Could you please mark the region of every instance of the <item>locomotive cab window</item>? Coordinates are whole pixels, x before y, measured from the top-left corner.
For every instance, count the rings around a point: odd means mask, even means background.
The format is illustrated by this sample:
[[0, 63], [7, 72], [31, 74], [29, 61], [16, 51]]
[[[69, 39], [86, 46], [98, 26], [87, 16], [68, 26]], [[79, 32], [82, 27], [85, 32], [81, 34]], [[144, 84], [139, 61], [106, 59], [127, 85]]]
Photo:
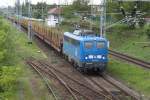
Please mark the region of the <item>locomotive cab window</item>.
[[85, 48], [89, 49], [93, 47], [93, 42], [85, 42], [84, 45], [85, 43]]
[[105, 42], [97, 42], [97, 48], [104, 48], [105, 46]]
[[78, 40], [77, 40], [70, 38], [66, 36], [64, 36], [64, 40], [69, 43], [76, 46], [81, 44], [80, 43]]

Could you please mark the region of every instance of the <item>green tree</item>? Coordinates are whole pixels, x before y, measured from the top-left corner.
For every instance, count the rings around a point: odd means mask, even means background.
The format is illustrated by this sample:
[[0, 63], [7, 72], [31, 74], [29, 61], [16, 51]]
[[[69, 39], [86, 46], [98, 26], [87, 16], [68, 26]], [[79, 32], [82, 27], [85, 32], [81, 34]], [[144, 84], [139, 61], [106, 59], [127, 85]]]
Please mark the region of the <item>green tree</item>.
[[89, 0], [75, 0], [72, 5], [69, 5], [65, 7], [63, 7], [63, 16], [66, 18], [71, 18], [75, 17], [74, 14], [74, 13], [79, 12], [83, 12], [83, 13], [87, 12], [85, 13], [90, 12], [90, 8], [91, 9], [89, 5], [87, 4], [89, 4]]
[[[45, 1], [43, 4], [42, 2], [38, 2], [36, 5], [32, 5], [32, 16], [35, 18], [42, 19], [43, 16], [43, 18], [44, 20], [47, 16], [47, 11], [49, 7], [48, 6]], [[42, 15], [42, 14], [43, 14], [44, 15]]]
[[22, 16], [26, 16], [27, 18], [28, 14], [28, 3], [23, 3], [22, 6]]
[[73, 3], [72, 7], [77, 11], [90, 11], [90, 6], [87, 4], [89, 4], [89, 0], [75, 0]]

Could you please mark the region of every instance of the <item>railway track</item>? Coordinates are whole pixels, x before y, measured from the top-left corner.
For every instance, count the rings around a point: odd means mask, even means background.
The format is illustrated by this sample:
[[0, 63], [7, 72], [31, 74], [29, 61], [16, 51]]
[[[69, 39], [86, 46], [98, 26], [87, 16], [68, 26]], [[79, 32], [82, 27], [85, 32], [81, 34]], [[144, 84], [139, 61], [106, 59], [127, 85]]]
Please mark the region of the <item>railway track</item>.
[[[58, 79], [60, 83], [64, 85], [67, 90], [69, 91], [72, 96], [74, 100], [80, 100], [79, 97], [79, 96], [83, 96], [81, 97], [85, 99], [82, 100], [104, 100], [104, 99], [108, 100], [112, 100], [112, 97], [111, 99], [109, 95], [108, 97], [108, 94], [100, 92], [101, 91], [95, 90], [94, 89], [79, 81], [70, 77], [67, 75], [56, 69], [52, 66], [47, 64], [40, 61], [30, 61], [30, 63], [36, 67], [36, 69], [40, 70], [42, 72], [47, 74], [48, 75], [53, 76], [53, 77]], [[66, 77], [66, 79], [64, 78], [61, 77]], [[76, 87], [78, 86], [79, 88]], [[75, 94], [77, 93], [78, 95]], [[71, 83], [73, 84], [70, 84]], [[75, 85], [76, 84], [78, 85]]]
[[140, 66], [146, 68], [150, 69], [150, 62], [148, 62], [135, 58], [121, 53], [111, 50], [109, 50], [109, 54], [120, 59], [127, 61]]
[[[111, 98], [114, 100], [122, 100], [123, 97], [124, 99], [125, 100], [139, 100], [141, 99], [139, 94], [132, 90], [127, 87], [121, 83], [115, 80], [110, 76], [104, 73], [102, 76], [103, 77], [95, 76], [86, 76], [85, 78], [90, 81], [95, 85], [102, 89], [102, 90], [108, 92], [106, 93], [110, 94]], [[113, 90], [115, 91], [111, 91], [108, 87], [110, 86], [108, 85], [111, 85], [115, 88], [119, 90], [120, 91]], [[106, 86], [104, 85], [107, 84]]]
[[[116, 100], [122, 100], [122, 98], [120, 98], [106, 87], [99, 83], [102, 83], [99, 81], [106, 81], [107, 83], [112, 85], [120, 91], [121, 92], [117, 92], [122, 96], [131, 98], [128, 100], [140, 100], [140, 96], [136, 93], [130, 89], [125, 86], [124, 86], [120, 83], [116, 81], [106, 74], [102, 74], [104, 75], [102, 77], [98, 76], [91, 76], [81, 75], [81, 78], [87, 78], [84, 80], [90, 80], [86, 82], [88, 83], [90, 81], [95, 85], [103, 91], [98, 90], [100, 89], [95, 89], [84, 83], [83, 83], [75, 78], [72, 77], [62, 71], [58, 70], [57, 67], [54, 66], [43, 61], [39, 61], [35, 60], [37, 61], [30, 61], [37, 66], [35, 67], [40, 70], [42, 72], [52, 76], [62, 81], [59, 82], [65, 83], [66, 88], [67, 87], [71, 94], [74, 99], [75, 100], [80, 100], [79, 97], [80, 96], [82, 96], [83, 100]], [[82, 91], [80, 90], [83, 90], [87, 92], [85, 93]], [[80, 88], [77, 88], [78, 87]]]
[[53, 95], [54, 99], [54, 100], [58, 100], [56, 95], [55, 95], [54, 91], [50, 85], [49, 84], [49, 83], [45, 77], [40, 71], [37, 67], [36, 69], [36, 65], [33, 63], [29, 61], [26, 62], [38, 73], [38, 74], [42, 79], [44, 82], [47, 88], [52, 95]]
[[131, 89], [127, 87], [118, 81], [117, 81], [107, 74], [104, 73], [103, 75], [103, 79], [106, 80], [106, 81], [119, 89], [128, 96], [129, 96], [131, 100], [140, 100], [141, 99], [139, 94]]
[[69, 95], [71, 95], [73, 99], [74, 100], [79, 100], [75, 94], [74, 94], [72, 90], [67, 84], [67, 83], [62, 80], [56, 73], [51, 70], [47, 71], [48, 70], [41, 68], [44, 66], [39, 65], [39, 63], [32, 60], [33, 61], [27, 61], [28, 64], [34, 69], [35, 69], [36, 73], [37, 71], [39, 75], [43, 77], [42, 78], [46, 84], [46, 85], [48, 89], [48, 91], [49, 89], [52, 94], [55, 100], [59, 100], [52, 89], [49, 84], [48, 81], [45, 81], [45, 77], [47, 77], [42, 74], [46, 74], [46, 75], [55, 77], [55, 79], [57, 79], [60, 83], [63, 87], [64, 85], [64, 88], [68, 91]]
[[119, 100], [119, 98], [112, 93], [111, 94], [111, 90], [110, 92], [105, 86], [104, 88], [102, 84], [100, 85], [97, 80], [96, 80], [93, 78], [86, 78], [86, 79], [88, 82], [91, 81], [89, 82], [95, 85], [99, 88], [101, 89], [110, 95], [110, 97], [114, 100]]

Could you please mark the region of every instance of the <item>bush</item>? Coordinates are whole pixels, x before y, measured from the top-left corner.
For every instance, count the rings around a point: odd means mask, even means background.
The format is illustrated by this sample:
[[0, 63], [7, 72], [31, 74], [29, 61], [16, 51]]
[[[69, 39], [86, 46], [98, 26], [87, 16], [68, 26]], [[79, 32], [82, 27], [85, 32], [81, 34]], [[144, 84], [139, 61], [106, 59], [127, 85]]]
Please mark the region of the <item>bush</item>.
[[13, 85], [11, 84], [15, 84], [17, 79], [18, 74], [20, 70], [21, 69], [15, 66], [4, 66], [0, 69], [2, 69], [2, 71], [0, 79], [0, 85], [3, 86], [4, 90], [8, 90], [13, 88], [12, 87]]
[[0, 51], [0, 62], [2, 62], [5, 58], [5, 54], [6, 56], [7, 51], [4, 46], [4, 45], [6, 42], [6, 35], [4, 31], [5, 30], [0, 30], [0, 48], [1, 46]]
[[146, 26], [145, 32], [150, 40], [150, 24], [147, 28]]
[[0, 79], [0, 99], [3, 98], [4, 99], [8, 97], [8, 95], [12, 94], [12, 90], [13, 92], [16, 88], [17, 84], [17, 79], [18, 77], [21, 73], [21, 69], [19, 67], [13, 66], [3, 66], [2, 68], [1, 66], [1, 70], [0, 74], [1, 72]]
[[3, 98], [4, 98], [14, 90], [17, 85], [16, 86], [17, 81], [17, 77], [18, 77], [20, 73], [18, 72], [22, 71], [13, 63], [15, 63], [14, 58], [16, 57], [15, 50], [15, 46], [14, 37], [11, 32], [14, 32], [11, 29], [11, 27], [9, 23], [1, 17], [0, 18], [0, 99]]
[[11, 33], [12, 32], [11, 27], [8, 22], [7, 23], [4, 19], [0, 18], [0, 27], [1, 25], [0, 30], [0, 48], [1, 46], [0, 51], [0, 62], [3, 63], [1, 62], [5, 63], [3, 62], [8, 61], [14, 60], [13, 59], [15, 52], [14, 53], [15, 49], [14, 51], [14, 45], [13, 38], [14, 40], [13, 36], [14, 37]]
[[126, 30], [130, 30], [130, 28], [125, 24], [118, 24], [113, 27], [108, 30], [110, 30], [115, 32], [120, 33]]

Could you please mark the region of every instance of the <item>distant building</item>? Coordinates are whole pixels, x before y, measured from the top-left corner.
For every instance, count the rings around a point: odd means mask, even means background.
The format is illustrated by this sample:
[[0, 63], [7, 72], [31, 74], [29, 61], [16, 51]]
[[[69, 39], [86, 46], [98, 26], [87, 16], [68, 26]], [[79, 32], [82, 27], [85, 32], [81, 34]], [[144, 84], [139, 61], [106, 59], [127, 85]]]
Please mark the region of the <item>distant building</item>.
[[55, 8], [49, 9], [48, 13], [47, 24], [52, 27], [56, 27], [59, 23], [61, 23], [63, 19], [61, 15], [62, 11], [62, 8], [59, 7]]

